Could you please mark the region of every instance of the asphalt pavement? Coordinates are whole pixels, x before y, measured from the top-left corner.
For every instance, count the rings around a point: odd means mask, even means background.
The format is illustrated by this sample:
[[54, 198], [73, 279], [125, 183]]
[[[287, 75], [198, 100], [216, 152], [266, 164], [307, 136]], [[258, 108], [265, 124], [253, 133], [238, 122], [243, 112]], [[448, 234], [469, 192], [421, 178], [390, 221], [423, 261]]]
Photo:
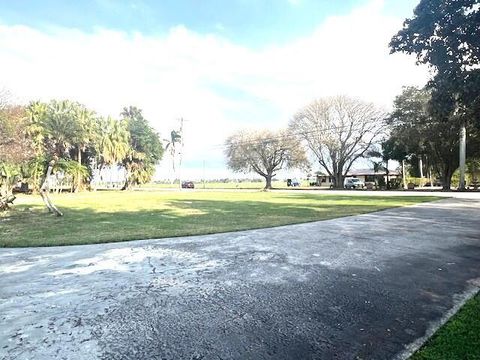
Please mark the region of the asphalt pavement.
[[467, 299], [479, 290], [480, 282], [480, 199], [467, 196], [355, 216], [311, 223], [232, 233], [94, 245], [42, 248], [0, 249], [0, 359], [344, 359], [404, 359], [414, 350]]

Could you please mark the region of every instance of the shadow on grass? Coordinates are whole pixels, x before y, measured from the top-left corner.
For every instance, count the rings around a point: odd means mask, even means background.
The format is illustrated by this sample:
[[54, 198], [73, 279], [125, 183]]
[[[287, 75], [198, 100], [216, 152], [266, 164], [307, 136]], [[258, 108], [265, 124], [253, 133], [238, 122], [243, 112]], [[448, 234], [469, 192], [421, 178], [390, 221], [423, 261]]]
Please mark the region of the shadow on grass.
[[[351, 204], [346, 203], [353, 198], [347, 196], [319, 197], [317, 202], [312, 196], [297, 195], [293, 197], [283, 196], [275, 199], [288, 199], [288, 203], [268, 201], [190, 200], [167, 200], [162, 202], [163, 209], [142, 208], [133, 210], [115, 210], [104, 212], [91, 208], [76, 209], [62, 206], [65, 216], [60, 218], [50, 215], [42, 207], [35, 207], [29, 211], [27, 206], [21, 206], [9, 216], [0, 219], [0, 232], [4, 235], [0, 240], [0, 247], [48, 246], [99, 243], [133, 240], [206, 234], [261, 228], [323, 220], [377, 211], [407, 204], [418, 202], [401, 197], [395, 199], [390, 197], [376, 199], [358, 198]], [[427, 201], [422, 197], [419, 201]]]
[[277, 197], [278, 198], [291, 200], [292, 199], [306, 200], [313, 201], [311, 200], [336, 201], [348, 201], [377, 202], [389, 202], [410, 203], [414, 204], [417, 203], [433, 201], [442, 199], [446, 198], [432, 195], [433, 196], [417, 196], [413, 195], [403, 196], [398, 196], [386, 195], [382, 196], [378, 195], [366, 196], [367, 195], [355, 194], [354, 192], [350, 195], [335, 195], [326, 193], [312, 194], [294, 194], [296, 193], [282, 195]]

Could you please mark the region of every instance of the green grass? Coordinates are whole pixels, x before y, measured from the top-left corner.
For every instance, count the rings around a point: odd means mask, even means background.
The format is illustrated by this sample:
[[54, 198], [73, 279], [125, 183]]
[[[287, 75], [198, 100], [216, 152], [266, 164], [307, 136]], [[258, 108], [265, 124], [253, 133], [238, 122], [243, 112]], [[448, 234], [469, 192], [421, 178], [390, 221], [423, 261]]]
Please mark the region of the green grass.
[[442, 327], [435, 334], [421, 349], [410, 358], [410, 360], [476, 360], [480, 359], [480, 295], [477, 294], [474, 298], [470, 300]]
[[94, 243], [203, 234], [258, 228], [328, 219], [364, 213], [438, 199], [434, 197], [368, 196], [347, 196], [297, 193], [249, 191], [139, 191], [131, 192], [109, 191], [99, 191], [74, 194], [66, 194], [52, 195], [52, 200], [64, 213], [64, 217], [56, 217], [47, 213], [38, 195], [24, 195], [19, 197], [13, 210], [0, 215], [0, 247], [45, 246]]
[[[265, 181], [261, 181], [257, 182], [251, 181], [233, 182], [235, 181], [223, 182], [214, 182], [208, 181], [204, 183], [200, 181], [195, 181], [194, 184], [196, 189], [257, 189], [259, 190], [265, 188]], [[149, 183], [141, 186], [142, 188], [157, 189], [178, 188], [180, 184], [160, 183]], [[288, 188], [286, 182], [287, 181], [275, 180], [272, 182], [272, 186], [277, 189], [284, 189]], [[302, 187], [309, 187], [308, 181], [301, 181]]]

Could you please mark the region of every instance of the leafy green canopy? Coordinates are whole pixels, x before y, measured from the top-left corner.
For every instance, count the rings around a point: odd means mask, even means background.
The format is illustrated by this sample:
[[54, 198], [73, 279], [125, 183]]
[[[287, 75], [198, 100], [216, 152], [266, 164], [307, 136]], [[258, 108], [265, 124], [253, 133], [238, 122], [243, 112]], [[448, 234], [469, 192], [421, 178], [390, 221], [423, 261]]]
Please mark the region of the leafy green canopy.
[[480, 5], [477, 0], [421, 0], [419, 4], [415, 9], [413, 17], [405, 21], [402, 29], [392, 39], [390, 43], [391, 52], [403, 52], [416, 55], [418, 63], [429, 64], [435, 71], [435, 75], [428, 86], [433, 90], [431, 102], [433, 106], [432, 110], [438, 113], [452, 113], [459, 110], [464, 115], [461, 121], [479, 121], [478, 111], [480, 106]]
[[[80, 188], [84, 182], [92, 181], [94, 169], [101, 171], [106, 166], [124, 166], [128, 173], [127, 185], [142, 183], [150, 180], [154, 172], [154, 165], [162, 158], [163, 150], [158, 134], [151, 128], [139, 109], [133, 107], [125, 108], [122, 114], [123, 119], [102, 118], [81, 104], [67, 100], [59, 101], [53, 100], [47, 103], [39, 102], [32, 102], [26, 108], [23, 136], [28, 139], [31, 144], [31, 156], [14, 163], [22, 169], [28, 169], [22, 172], [37, 186], [47, 163], [53, 159], [56, 163], [54, 170], [59, 170], [72, 178], [72, 191]], [[7, 139], [10, 145], [12, 139]], [[8, 157], [14, 161], [13, 156]]]
[[153, 175], [155, 170], [155, 164], [162, 159], [164, 150], [158, 133], [149, 125], [148, 121], [144, 118], [141, 110], [135, 107], [131, 106], [124, 109], [121, 115], [126, 123], [129, 134], [130, 149], [127, 155], [121, 162], [127, 171], [127, 180], [124, 188], [129, 188], [131, 185], [144, 183], [149, 181]]
[[480, 126], [480, 5], [477, 0], [422, 0], [415, 9], [413, 18], [405, 20], [403, 27], [392, 39], [390, 43], [391, 53], [402, 52], [416, 55], [418, 63], [427, 64], [433, 69], [434, 75], [427, 85], [427, 91], [412, 88], [408, 88], [395, 100], [395, 109], [391, 119], [395, 127], [390, 141], [402, 152], [412, 155], [427, 155], [437, 168], [443, 179], [445, 188], [450, 188], [450, 181], [453, 173], [458, 166], [459, 131], [464, 126], [469, 134], [467, 152], [467, 157], [480, 156], [478, 142]]

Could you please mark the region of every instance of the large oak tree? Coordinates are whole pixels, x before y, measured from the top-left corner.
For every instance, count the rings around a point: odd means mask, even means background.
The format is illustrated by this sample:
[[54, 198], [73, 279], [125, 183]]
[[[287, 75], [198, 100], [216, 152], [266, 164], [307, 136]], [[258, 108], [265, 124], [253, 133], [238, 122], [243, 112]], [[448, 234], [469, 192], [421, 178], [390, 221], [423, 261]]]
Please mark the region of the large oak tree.
[[[449, 130], [453, 136], [460, 137], [461, 153], [465, 150], [465, 134], [470, 125], [477, 126], [469, 130], [480, 131], [480, 5], [477, 0], [421, 0], [414, 10], [413, 17], [405, 20], [403, 27], [392, 39], [390, 43], [391, 52], [403, 52], [416, 55], [418, 63], [428, 64], [433, 71], [433, 76], [427, 86], [431, 92], [429, 115], [434, 118], [443, 120], [444, 126], [450, 126]], [[449, 138], [449, 142], [456, 141]], [[460, 187], [465, 186], [461, 182]]]
[[294, 116], [289, 125], [291, 132], [296, 134], [300, 140], [304, 141], [309, 149], [321, 166], [334, 180], [334, 187], [343, 188], [344, 179], [353, 164], [360, 158], [365, 156], [381, 138], [385, 128], [385, 113], [374, 105], [357, 99], [344, 96], [322, 98], [315, 100], [297, 112]]
[[129, 134], [130, 149], [122, 161], [122, 163], [127, 172], [126, 179], [123, 189], [129, 189], [133, 185], [141, 184], [150, 181], [155, 171], [155, 165], [161, 160], [164, 151], [162, 143], [158, 133], [153, 129], [143, 115], [141, 109], [131, 106], [124, 108], [121, 114], [126, 123]]
[[247, 173], [254, 172], [265, 178], [265, 189], [272, 189], [272, 179], [280, 169], [300, 167], [307, 162], [304, 149], [298, 140], [293, 136], [284, 130], [278, 131], [267, 130], [257, 131], [240, 131], [230, 136], [226, 141], [226, 153], [228, 167], [234, 171]]

